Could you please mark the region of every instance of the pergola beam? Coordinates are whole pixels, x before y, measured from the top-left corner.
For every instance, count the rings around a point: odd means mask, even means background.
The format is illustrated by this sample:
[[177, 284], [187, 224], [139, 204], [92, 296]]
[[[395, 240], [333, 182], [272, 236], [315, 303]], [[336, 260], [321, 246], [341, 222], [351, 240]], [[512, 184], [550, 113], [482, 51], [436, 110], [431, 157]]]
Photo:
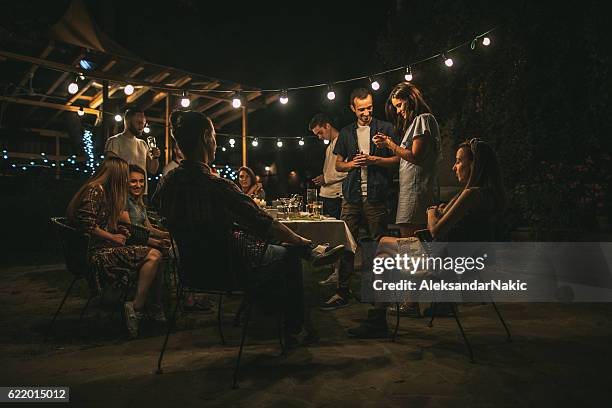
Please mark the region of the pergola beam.
[[[30, 68], [20, 81], [18, 87], [12, 92], [11, 96], [15, 96], [19, 92], [19, 88], [24, 87], [29, 80], [39, 68], [39, 65], [33, 63]], [[48, 45], [45, 48], [38, 57], [45, 60], [55, 47], [53, 41], [49, 41]]]

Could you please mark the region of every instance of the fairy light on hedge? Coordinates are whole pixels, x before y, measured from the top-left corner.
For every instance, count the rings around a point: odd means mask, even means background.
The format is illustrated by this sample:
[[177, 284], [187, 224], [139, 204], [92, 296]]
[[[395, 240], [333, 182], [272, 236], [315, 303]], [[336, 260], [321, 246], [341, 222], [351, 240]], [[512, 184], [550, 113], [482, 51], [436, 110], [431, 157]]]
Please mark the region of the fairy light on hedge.
[[95, 168], [94, 157], [93, 133], [87, 129], [83, 132], [83, 136], [82, 138], [84, 146], [84, 150], [87, 157], [86, 163], [85, 164], [93, 170]]

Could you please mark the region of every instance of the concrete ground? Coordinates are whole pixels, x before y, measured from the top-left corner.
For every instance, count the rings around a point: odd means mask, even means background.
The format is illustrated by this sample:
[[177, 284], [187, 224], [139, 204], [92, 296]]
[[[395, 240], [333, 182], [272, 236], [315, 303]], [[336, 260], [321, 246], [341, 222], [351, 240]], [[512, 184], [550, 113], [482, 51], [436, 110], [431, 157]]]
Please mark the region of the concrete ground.
[[[347, 338], [344, 331], [366, 316], [367, 305], [358, 304], [335, 312], [313, 311], [313, 317], [322, 337], [320, 343], [280, 357], [273, 320], [255, 313], [244, 356], [239, 390], [230, 390], [232, 371], [241, 331], [230, 324], [240, 299], [229, 299], [224, 309], [228, 346], [220, 345], [213, 314], [191, 313], [180, 318], [178, 332], [171, 337], [164, 364], [165, 374], [155, 375], [158, 354], [163, 338], [163, 328], [148, 326], [139, 340], [127, 341], [121, 319], [111, 320], [94, 305], [82, 321], [77, 318], [85, 300], [85, 288], [77, 288], [78, 295], [70, 298], [56, 324], [55, 333], [46, 344], [42, 335], [70, 280], [62, 265], [6, 268], [0, 271], [0, 386], [66, 385], [71, 387], [72, 406], [112, 407], [199, 407], [203, 406], [294, 407], [390, 407], [609, 406], [612, 395], [608, 373], [612, 364], [612, 304], [501, 304], [500, 309], [512, 328], [514, 342], [507, 343], [501, 326], [490, 305], [467, 305], [461, 307], [460, 314], [474, 349], [477, 363], [470, 363], [461, 336], [453, 319], [437, 317], [434, 328], [427, 327], [425, 319], [403, 318], [397, 343], [386, 340], [356, 340]], [[307, 296], [313, 304], [328, 293], [314, 283], [329, 271], [323, 270], [306, 270]]]

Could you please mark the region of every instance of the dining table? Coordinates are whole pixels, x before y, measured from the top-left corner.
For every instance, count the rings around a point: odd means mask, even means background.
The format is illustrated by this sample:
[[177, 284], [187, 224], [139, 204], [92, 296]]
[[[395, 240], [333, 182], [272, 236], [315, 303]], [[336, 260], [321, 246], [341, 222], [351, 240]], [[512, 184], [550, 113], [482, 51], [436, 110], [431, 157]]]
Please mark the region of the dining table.
[[344, 245], [346, 250], [355, 253], [357, 248], [357, 244], [354, 238], [345, 222], [331, 217], [322, 216], [318, 218], [303, 217], [297, 218], [279, 219], [279, 221], [296, 233], [311, 240], [315, 244], [327, 244], [331, 246]]

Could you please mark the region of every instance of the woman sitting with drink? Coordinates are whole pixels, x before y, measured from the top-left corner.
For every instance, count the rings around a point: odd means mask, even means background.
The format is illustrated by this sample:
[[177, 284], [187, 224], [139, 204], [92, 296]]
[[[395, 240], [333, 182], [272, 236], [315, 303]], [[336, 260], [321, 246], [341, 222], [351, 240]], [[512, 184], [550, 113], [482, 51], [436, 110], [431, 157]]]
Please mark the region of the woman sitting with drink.
[[[464, 187], [447, 205], [430, 206], [427, 210], [427, 229], [434, 240], [452, 242], [488, 242], [494, 240], [495, 221], [504, 211], [506, 202], [501, 173], [496, 155], [491, 146], [482, 140], [474, 138], [461, 144], [456, 153], [456, 159], [453, 169], [458, 180]], [[369, 310], [367, 320], [359, 326], [347, 331], [350, 336], [365, 338], [388, 337], [388, 328], [386, 318], [387, 303], [377, 303], [375, 307]], [[383, 237], [380, 241], [376, 256], [381, 258], [394, 257], [400, 252], [400, 238]]]
[[256, 200], [259, 205], [259, 201], [265, 199], [265, 192], [261, 183], [258, 183], [255, 174], [251, 168], [243, 166], [239, 170], [238, 180], [241, 191], [245, 194]]
[[161, 303], [161, 286], [160, 269], [162, 256], [159, 250], [142, 245], [125, 245], [130, 232], [119, 225], [120, 214], [124, 210], [128, 194], [128, 165], [126, 161], [115, 157], [109, 157], [102, 164], [92, 177], [79, 189], [68, 205], [67, 218], [69, 223], [90, 236], [89, 251], [89, 262], [99, 266], [95, 279], [99, 289], [105, 284], [116, 282], [119, 278], [114, 272], [116, 268], [130, 269], [138, 277], [136, 294], [133, 300], [124, 304], [126, 323], [130, 337], [136, 337], [138, 333], [138, 325], [144, 315], [149, 289], [153, 286], [148, 313], [154, 320], [165, 320]]

